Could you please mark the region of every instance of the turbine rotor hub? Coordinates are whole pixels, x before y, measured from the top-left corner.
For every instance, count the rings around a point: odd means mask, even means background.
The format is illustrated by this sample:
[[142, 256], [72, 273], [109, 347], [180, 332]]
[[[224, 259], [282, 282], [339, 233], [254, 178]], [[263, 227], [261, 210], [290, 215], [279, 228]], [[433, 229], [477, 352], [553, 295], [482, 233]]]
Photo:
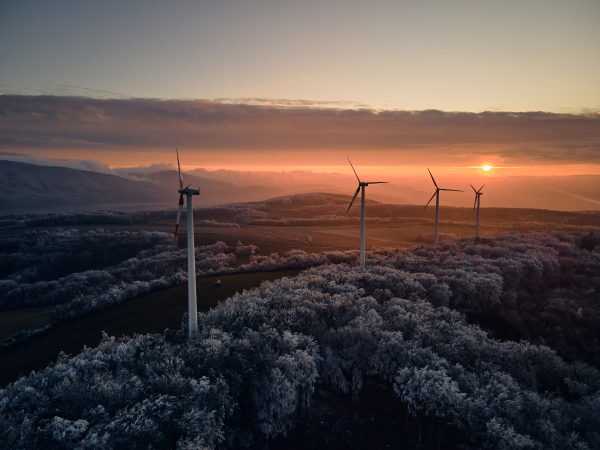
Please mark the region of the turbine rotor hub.
[[191, 189], [187, 188], [181, 189], [179, 189], [178, 192], [183, 195], [199, 195], [199, 190]]

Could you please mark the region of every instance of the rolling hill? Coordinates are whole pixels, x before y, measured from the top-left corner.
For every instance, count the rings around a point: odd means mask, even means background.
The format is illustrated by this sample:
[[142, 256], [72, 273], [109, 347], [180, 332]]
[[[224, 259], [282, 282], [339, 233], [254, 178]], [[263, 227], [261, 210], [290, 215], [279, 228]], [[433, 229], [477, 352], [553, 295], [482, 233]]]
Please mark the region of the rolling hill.
[[176, 205], [176, 197], [159, 185], [146, 181], [133, 181], [114, 175], [61, 167], [42, 166], [10, 161], [0, 160], [0, 208], [3, 213], [33, 211], [73, 211], [85, 209], [111, 208], [130, 209], [145, 209], [150, 205], [155, 208], [159, 206]]

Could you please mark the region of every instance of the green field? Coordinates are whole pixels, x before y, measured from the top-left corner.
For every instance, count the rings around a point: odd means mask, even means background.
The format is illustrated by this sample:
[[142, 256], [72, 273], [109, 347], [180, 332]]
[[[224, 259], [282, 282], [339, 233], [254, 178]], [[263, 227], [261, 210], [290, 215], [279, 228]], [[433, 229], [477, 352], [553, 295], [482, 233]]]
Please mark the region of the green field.
[[[182, 317], [187, 310], [187, 285], [154, 292], [128, 301], [117, 306], [63, 323], [23, 343], [12, 346], [0, 353], [0, 388], [17, 379], [19, 375], [27, 375], [33, 370], [41, 370], [56, 359], [61, 350], [68, 354], [75, 354], [81, 351], [84, 346], [95, 347], [100, 343], [102, 330], [113, 336], [154, 333], [162, 333], [166, 328], [179, 329]], [[289, 271], [236, 274], [197, 278], [198, 311], [207, 311], [215, 306], [221, 301], [243, 290], [260, 286], [261, 282], [298, 275], [299, 269]], [[30, 309], [2, 313], [0, 324], [11, 322], [16, 329], [23, 329], [23, 324], [32, 322], [36, 316]], [[37, 317], [42, 317], [45, 312], [37, 311]], [[217, 279], [221, 279], [222, 285], [214, 285]], [[45, 324], [41, 321], [35, 327]], [[49, 308], [34, 308], [40, 310]]]
[[[204, 245], [211, 244], [220, 240], [233, 247], [240, 239], [244, 245], [251, 244], [258, 246], [261, 254], [266, 255], [277, 252], [281, 255], [292, 249], [299, 249], [309, 252], [319, 252], [337, 250], [349, 250], [358, 249], [360, 242], [360, 225], [327, 226], [319, 227], [293, 227], [257, 226], [246, 225], [238, 228], [204, 227], [195, 227], [195, 245]], [[366, 247], [412, 247], [418, 245], [414, 238], [420, 234], [434, 233], [434, 224], [425, 222], [414, 222], [410, 223], [394, 223], [366, 224]], [[458, 237], [475, 236], [475, 227], [462, 224], [448, 224], [440, 223], [440, 233], [454, 234]], [[135, 224], [131, 228], [143, 230], [158, 230], [172, 233], [172, 224], [155, 222], [151, 224]], [[507, 231], [491, 225], [487, 225], [480, 228], [480, 235], [486, 235]], [[179, 236], [179, 243], [181, 247], [186, 247], [185, 226]]]
[[[337, 226], [305, 227], [291, 226], [287, 227], [243, 225], [239, 228], [213, 227], [195, 227], [195, 246], [212, 244], [218, 241], [224, 241], [227, 245], [235, 246], [240, 239], [244, 245], [252, 244], [258, 246], [262, 256], [277, 252], [281, 256], [286, 252], [293, 249], [299, 249], [309, 252], [319, 252], [337, 250], [348, 250], [359, 249], [360, 225], [355, 224]], [[415, 240], [416, 235], [434, 233], [434, 224], [416, 221], [407, 223], [366, 224], [366, 247], [411, 247], [419, 244]], [[160, 231], [172, 234], [174, 226], [170, 219], [145, 223], [138, 223], [130, 225], [98, 224], [70, 225], [31, 228], [37, 232], [61, 228], [70, 229], [90, 230], [100, 228], [117, 231]], [[455, 224], [446, 224], [442, 222], [440, 226], [440, 233], [454, 234], [458, 237], [475, 236], [475, 225]], [[480, 234], [485, 235], [506, 231], [491, 224], [481, 225]], [[178, 236], [178, 243], [181, 248], [186, 248], [186, 225], [182, 223]], [[0, 230], [0, 237], [22, 234], [24, 229]]]

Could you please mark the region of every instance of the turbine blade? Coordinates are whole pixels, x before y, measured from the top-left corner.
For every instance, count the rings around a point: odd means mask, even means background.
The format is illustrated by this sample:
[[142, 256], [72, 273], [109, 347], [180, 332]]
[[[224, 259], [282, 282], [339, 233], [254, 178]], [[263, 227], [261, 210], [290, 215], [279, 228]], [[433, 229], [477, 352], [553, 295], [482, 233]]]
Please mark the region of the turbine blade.
[[474, 187], [470, 184], [471, 188], [472, 186], [473, 191], [477, 193], [477, 192]]
[[357, 178], [357, 179], [359, 182], [360, 184], [360, 180], [350, 160], [349, 161], [349, 157], [347, 157], [355, 174]]
[[485, 185], [486, 184], [482, 185], [482, 186], [477, 192], [479, 193], [481, 190]]
[[178, 163], [179, 179], [180, 183], [180, 188], [183, 189], [183, 184], [181, 172], [179, 159], [178, 156], [178, 152], [176, 148], [177, 159]]
[[390, 182], [369, 182], [366, 184], [387, 184]]
[[425, 209], [437, 194], [438, 192], [438, 190], [436, 190], [436, 191], [427, 203], [424, 208]]
[[461, 190], [447, 189], [441, 189], [439, 190], [446, 191], [450, 191], [461, 192], [465, 192]]
[[477, 198], [478, 198], [476, 194], [475, 196], [474, 206], [474, 210], [475, 210], [477, 202]]
[[359, 187], [358, 187], [352, 200], [346, 213], [347, 215], [347, 213], [351, 207], [357, 196], [360, 190], [360, 184]]
[[183, 194], [181, 194], [180, 197], [177, 215], [175, 233], [174, 231], [175, 239], [177, 236], [177, 232], [179, 224], [183, 206], [184, 202], [183, 201]]
[[434, 184], [436, 187], [436, 188], [440, 189], [439, 188], [434, 179], [429, 169], [430, 168], [427, 168], [430, 175]]

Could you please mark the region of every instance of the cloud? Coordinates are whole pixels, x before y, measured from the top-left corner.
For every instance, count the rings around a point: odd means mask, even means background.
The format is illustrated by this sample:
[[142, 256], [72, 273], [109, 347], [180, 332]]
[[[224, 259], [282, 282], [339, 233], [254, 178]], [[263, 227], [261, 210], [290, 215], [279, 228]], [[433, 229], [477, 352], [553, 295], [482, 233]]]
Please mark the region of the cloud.
[[343, 107], [351, 109], [355, 109], [359, 108], [366, 109], [370, 107], [363, 103], [351, 101], [318, 101], [298, 99], [278, 99], [254, 97], [250, 98], [245, 97], [243, 98], [219, 98], [212, 100], [217, 103], [230, 104], [259, 105], [285, 107], [328, 107], [339, 108]]
[[558, 163], [577, 162], [600, 162], [600, 141], [574, 142], [569, 143], [561, 142], [552, 144], [544, 143], [537, 145], [519, 146], [519, 145], [495, 152], [497, 156], [505, 158], [514, 158], [516, 154], [533, 162], [545, 163], [554, 161]]
[[409, 153], [425, 149], [450, 154], [477, 154], [479, 146], [497, 154], [504, 152], [505, 156], [564, 161], [600, 161], [600, 115], [593, 110], [578, 114], [535, 112], [447, 112], [436, 110], [414, 111], [382, 111], [327, 102], [328, 108], [318, 102], [294, 100], [245, 99], [247, 103], [229, 103], [223, 99], [217, 100], [100, 99], [84, 97], [2, 95], [0, 99], [0, 146], [8, 150], [35, 148], [85, 149], [99, 151], [103, 149], [151, 149], [179, 147], [210, 150], [262, 151], [309, 150], [316, 151], [379, 150]]

